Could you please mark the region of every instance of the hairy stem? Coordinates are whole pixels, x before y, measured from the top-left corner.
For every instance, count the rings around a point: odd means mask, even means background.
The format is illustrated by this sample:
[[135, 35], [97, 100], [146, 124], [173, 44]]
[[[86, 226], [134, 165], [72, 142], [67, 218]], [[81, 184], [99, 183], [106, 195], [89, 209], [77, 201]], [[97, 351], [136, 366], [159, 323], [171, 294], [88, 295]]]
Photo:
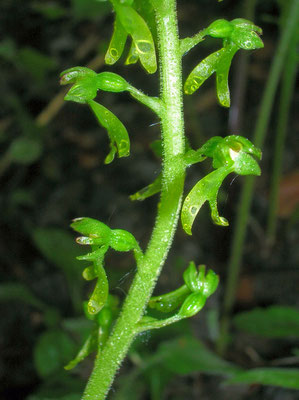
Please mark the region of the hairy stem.
[[185, 165], [183, 157], [184, 151], [184, 131], [182, 111], [182, 85], [181, 62], [175, 4], [175, 0], [160, 0], [156, 7], [156, 15], [160, 57], [161, 72], [161, 100], [164, 104], [160, 115], [162, 130], [163, 154], [162, 184], [160, 204], [154, 230], [147, 250], [143, 258], [138, 264], [138, 270], [113, 331], [102, 352], [96, 356], [95, 366], [82, 399], [87, 400], [100, 400], [105, 398], [117, 371], [129, 348], [137, 332], [137, 325], [143, 314], [169, 250], [176, 229], [181, 203], [185, 172]]

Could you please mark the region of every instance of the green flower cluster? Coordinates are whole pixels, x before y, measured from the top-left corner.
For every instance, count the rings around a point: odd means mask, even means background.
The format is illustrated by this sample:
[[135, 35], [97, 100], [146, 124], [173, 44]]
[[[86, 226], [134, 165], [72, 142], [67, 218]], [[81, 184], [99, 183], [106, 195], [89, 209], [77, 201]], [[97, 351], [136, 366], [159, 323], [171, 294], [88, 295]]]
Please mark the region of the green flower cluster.
[[191, 235], [191, 229], [196, 216], [204, 203], [208, 200], [211, 210], [211, 216], [214, 223], [223, 226], [228, 226], [228, 221], [219, 215], [217, 205], [217, 197], [220, 186], [227, 175], [233, 172], [242, 175], [260, 175], [261, 171], [259, 166], [254, 157], [261, 160], [261, 151], [256, 147], [247, 139], [241, 136], [235, 135], [231, 135], [224, 138], [217, 136], [210, 139], [197, 151], [191, 150], [187, 152], [185, 157], [187, 165], [193, 164], [204, 160], [208, 157], [212, 158], [214, 171], [209, 174], [199, 181], [192, 189], [186, 197], [182, 207], [181, 218], [183, 228], [187, 233]]
[[136, 240], [132, 234], [124, 230], [118, 229], [113, 230], [103, 223], [97, 220], [90, 218], [76, 218], [71, 225], [74, 230], [84, 235], [77, 238], [76, 240], [78, 244], [91, 246], [92, 251], [82, 256], [77, 257], [80, 260], [87, 261], [91, 261], [92, 265], [84, 269], [83, 276], [86, 280], [92, 280], [97, 278], [97, 282], [93, 292], [87, 304], [87, 310], [89, 314], [93, 315], [98, 313], [105, 305], [108, 297], [109, 287], [107, 278], [103, 264], [105, 255], [109, 248], [122, 252], [133, 251], [137, 260], [142, 253]]
[[72, 84], [72, 86], [65, 96], [65, 100], [88, 104], [95, 115], [100, 125], [107, 130], [110, 141], [110, 151], [105, 160], [105, 165], [112, 162], [116, 154], [120, 157], [125, 157], [130, 155], [130, 142], [127, 130], [120, 120], [110, 111], [102, 105], [93, 100], [97, 95], [98, 90], [113, 92], [122, 92], [130, 89], [131, 87], [126, 80], [119, 75], [111, 72], [103, 72], [98, 74], [89, 68], [83, 67], [74, 67], [62, 72], [60, 82], [63, 85]]
[[200, 265], [198, 270], [193, 262], [191, 262], [183, 274], [184, 284], [179, 288], [173, 291], [163, 295], [151, 297], [149, 301], [149, 308], [168, 314], [174, 312], [176, 313], [165, 319], [158, 319], [148, 315], [143, 317], [138, 324], [136, 333], [152, 329], [158, 329], [183, 319], [191, 317], [198, 313], [204, 306], [208, 297], [209, 297], [216, 291], [219, 281], [219, 276], [214, 271], [210, 270], [206, 273], [206, 269], [205, 265]]
[[215, 38], [219, 38], [223, 39], [223, 47], [219, 50], [213, 53], [207, 57], [196, 66], [189, 75], [184, 86], [184, 90], [186, 94], [192, 94], [214, 73], [216, 73], [216, 80], [217, 94], [219, 102], [223, 107], [230, 107], [230, 93], [228, 83], [228, 79], [229, 71], [233, 56], [240, 49], [250, 50], [262, 48], [263, 43], [258, 34], [262, 34], [262, 29], [245, 19], [236, 19], [229, 21], [224, 19], [220, 19], [213, 22], [209, 27], [204, 30], [204, 36], [208, 35]]

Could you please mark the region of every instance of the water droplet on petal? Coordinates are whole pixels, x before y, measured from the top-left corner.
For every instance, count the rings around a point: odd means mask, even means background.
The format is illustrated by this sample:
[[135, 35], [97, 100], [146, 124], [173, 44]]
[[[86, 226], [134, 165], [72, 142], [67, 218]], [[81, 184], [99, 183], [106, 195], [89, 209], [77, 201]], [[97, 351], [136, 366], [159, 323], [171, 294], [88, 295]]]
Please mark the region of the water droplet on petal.
[[192, 207], [191, 206], [189, 210], [192, 215], [195, 215], [198, 209], [197, 207], [193, 206]]
[[110, 52], [111, 57], [116, 58], [118, 58], [119, 54], [117, 50], [118, 49], [112, 48], [111, 47]]
[[152, 49], [152, 45], [149, 41], [145, 40], [140, 40], [136, 42], [136, 47], [138, 52], [144, 54], [150, 52]]

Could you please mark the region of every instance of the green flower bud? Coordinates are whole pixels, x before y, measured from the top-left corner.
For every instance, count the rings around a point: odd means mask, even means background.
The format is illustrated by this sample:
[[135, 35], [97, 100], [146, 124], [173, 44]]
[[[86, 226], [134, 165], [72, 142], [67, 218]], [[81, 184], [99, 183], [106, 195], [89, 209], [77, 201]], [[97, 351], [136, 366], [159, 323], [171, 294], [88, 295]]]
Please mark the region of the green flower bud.
[[101, 222], [95, 219], [87, 217], [81, 217], [73, 220], [71, 227], [76, 231], [82, 234], [87, 235], [94, 235], [100, 237], [110, 237], [111, 231], [111, 230], [108, 226]]
[[104, 91], [115, 92], [121, 92], [126, 90], [130, 87], [126, 80], [119, 75], [111, 72], [104, 72], [99, 74], [96, 76], [97, 88]]
[[201, 310], [205, 304], [206, 300], [206, 298], [202, 293], [198, 292], [194, 292], [187, 297], [180, 309], [178, 315], [184, 318], [192, 317], [193, 316]]
[[125, 252], [136, 249], [138, 246], [138, 244], [134, 236], [130, 233], [124, 230], [118, 229], [110, 231], [112, 232], [110, 243], [111, 248], [112, 248], [117, 251], [123, 251]]
[[210, 24], [209, 26], [206, 30], [207, 34], [213, 37], [218, 38], [225, 38], [229, 37], [234, 28], [234, 26], [228, 21], [224, 19], [219, 19]]

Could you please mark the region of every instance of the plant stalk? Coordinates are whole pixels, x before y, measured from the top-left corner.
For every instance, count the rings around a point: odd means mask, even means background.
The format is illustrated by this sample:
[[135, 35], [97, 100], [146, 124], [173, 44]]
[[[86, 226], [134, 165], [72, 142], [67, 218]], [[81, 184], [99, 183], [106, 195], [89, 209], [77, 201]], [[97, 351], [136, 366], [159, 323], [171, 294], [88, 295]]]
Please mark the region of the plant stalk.
[[85, 390], [82, 400], [101, 400], [105, 399], [116, 373], [130, 346], [136, 335], [136, 326], [141, 319], [167, 255], [176, 229], [181, 205], [185, 173], [185, 164], [183, 159], [184, 149], [184, 130], [182, 110], [182, 82], [181, 59], [177, 24], [176, 5], [176, 0], [161, 0], [155, 5], [159, 48], [161, 83], [161, 96], [162, 104], [161, 119], [163, 152], [162, 185], [160, 202], [156, 222], [148, 248], [144, 256], [137, 266], [138, 270], [123, 306], [121, 313], [109, 338], [103, 350], [97, 355], [94, 368]]

